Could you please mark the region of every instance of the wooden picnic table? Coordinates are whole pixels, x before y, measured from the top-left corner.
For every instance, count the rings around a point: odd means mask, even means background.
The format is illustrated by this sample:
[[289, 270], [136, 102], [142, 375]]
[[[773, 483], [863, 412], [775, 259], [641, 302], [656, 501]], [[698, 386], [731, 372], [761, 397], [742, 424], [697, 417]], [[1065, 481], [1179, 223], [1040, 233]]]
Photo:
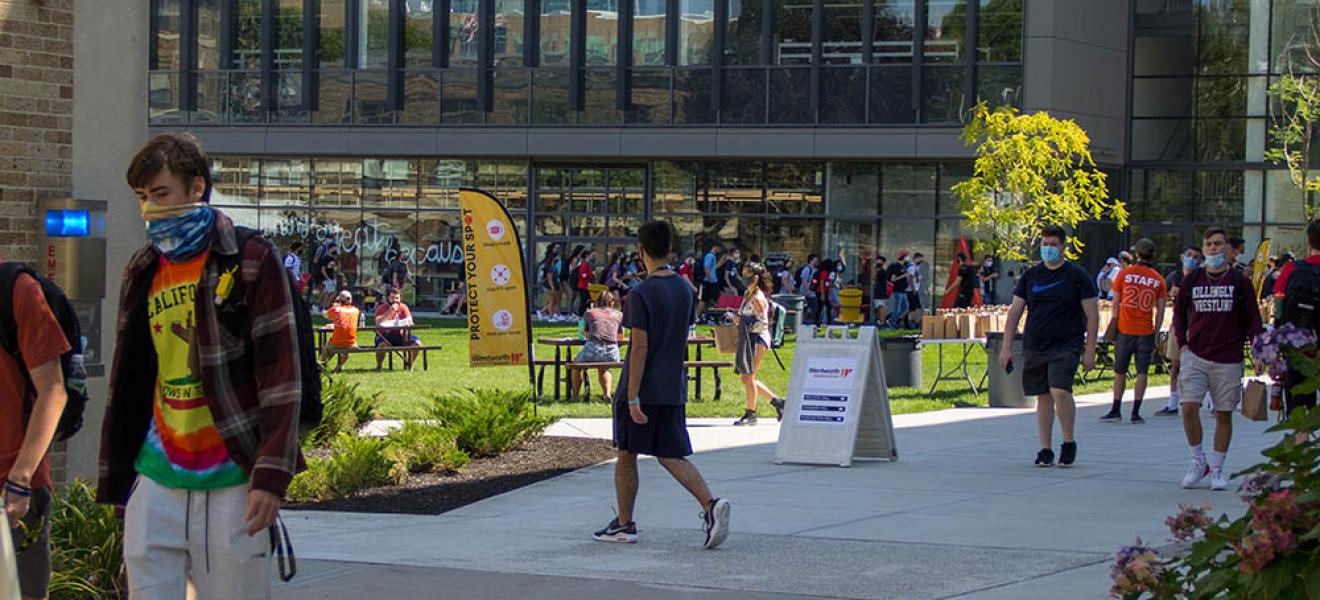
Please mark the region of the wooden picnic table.
[[[373, 333], [383, 332], [390, 333], [399, 333], [403, 335], [408, 335], [414, 330], [425, 329], [429, 329], [431, 325], [425, 324], [415, 324], [411, 326], [400, 327], [364, 326], [356, 328], [358, 333], [366, 332]], [[316, 328], [317, 344], [318, 347], [324, 347], [333, 331], [333, 325], [327, 324]]]
[[[551, 364], [554, 370], [554, 388], [553, 399], [557, 401], [561, 398], [560, 385], [568, 382], [568, 375], [563, 368], [573, 360], [572, 348], [576, 347], [585, 346], [587, 340], [576, 337], [548, 337], [535, 340], [539, 344], [555, 348], [555, 356]], [[702, 350], [704, 346], [712, 346], [716, 343], [714, 337], [697, 335], [688, 337], [687, 344], [696, 346], [696, 362], [702, 362]], [[697, 387], [699, 397], [701, 388], [701, 369], [698, 367], [696, 379]], [[627, 339], [619, 339], [618, 344], [625, 347], [631, 341]], [[543, 369], [545, 364], [540, 365]]]

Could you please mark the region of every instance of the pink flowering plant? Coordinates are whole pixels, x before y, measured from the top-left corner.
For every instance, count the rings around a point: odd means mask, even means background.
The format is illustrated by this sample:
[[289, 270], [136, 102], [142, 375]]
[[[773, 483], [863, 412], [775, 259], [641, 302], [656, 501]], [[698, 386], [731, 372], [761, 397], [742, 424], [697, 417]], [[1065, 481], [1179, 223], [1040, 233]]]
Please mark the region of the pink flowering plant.
[[[1212, 519], [1209, 505], [1179, 507], [1181, 511], [1166, 519], [1171, 545], [1161, 548], [1148, 547], [1141, 542], [1120, 549], [1111, 568], [1113, 582], [1109, 595], [1126, 600], [1155, 599], [1199, 600], [1204, 599], [1253, 599], [1320, 600], [1320, 479], [1317, 475], [1320, 445], [1314, 433], [1320, 428], [1320, 409], [1298, 409], [1286, 420], [1268, 431], [1285, 434], [1280, 442], [1262, 453], [1267, 460], [1234, 475], [1245, 477], [1238, 494], [1248, 505], [1244, 515], [1232, 520], [1226, 514]], [[1300, 356], [1294, 366], [1315, 380], [1320, 380], [1320, 368], [1312, 357]]]
[[[1252, 341], [1252, 357], [1264, 364], [1270, 377], [1276, 381], [1284, 381], [1284, 376], [1290, 363], [1297, 365], [1298, 370], [1312, 377], [1319, 373], [1307, 373], [1305, 369], [1309, 365], [1313, 370], [1317, 368], [1315, 363], [1317, 339], [1313, 331], [1296, 327], [1289, 323], [1261, 332]], [[1306, 393], [1305, 387], [1309, 381], [1294, 390], [1300, 393]]]

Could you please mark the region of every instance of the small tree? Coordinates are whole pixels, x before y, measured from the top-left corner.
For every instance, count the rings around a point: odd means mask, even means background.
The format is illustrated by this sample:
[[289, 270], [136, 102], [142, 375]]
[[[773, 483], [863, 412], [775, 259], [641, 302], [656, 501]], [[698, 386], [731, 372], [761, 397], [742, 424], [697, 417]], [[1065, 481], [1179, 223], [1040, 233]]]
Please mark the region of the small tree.
[[1311, 152], [1320, 113], [1320, 79], [1315, 75], [1301, 76], [1294, 73], [1295, 63], [1299, 63], [1312, 73], [1320, 68], [1320, 6], [1308, 11], [1306, 32], [1301, 35], [1303, 44], [1290, 37], [1284, 48], [1299, 48], [1298, 52], [1287, 52], [1282, 58], [1288, 73], [1274, 81], [1270, 86], [1271, 109], [1270, 146], [1263, 155], [1266, 160], [1287, 165], [1292, 183], [1302, 192], [1302, 211], [1309, 222], [1316, 214], [1308, 199], [1311, 191], [1320, 191], [1320, 174], [1314, 174], [1311, 165]]
[[[961, 210], [973, 229], [983, 236], [983, 244], [1003, 260], [1028, 260], [1034, 256], [1034, 248], [1039, 242], [1039, 230], [1043, 225], [1056, 224], [1074, 228], [1083, 221], [1106, 218], [1115, 219], [1120, 230], [1126, 227], [1128, 214], [1124, 203], [1109, 196], [1105, 174], [1097, 169], [1089, 149], [1089, 136], [1073, 120], [1059, 120], [1044, 112], [1021, 114], [1012, 107], [989, 108], [983, 101], [975, 107], [971, 120], [962, 131], [964, 144], [976, 147], [973, 177], [951, 188], [959, 200]], [[1068, 252], [1069, 258], [1076, 258], [1084, 244], [1075, 239]]]

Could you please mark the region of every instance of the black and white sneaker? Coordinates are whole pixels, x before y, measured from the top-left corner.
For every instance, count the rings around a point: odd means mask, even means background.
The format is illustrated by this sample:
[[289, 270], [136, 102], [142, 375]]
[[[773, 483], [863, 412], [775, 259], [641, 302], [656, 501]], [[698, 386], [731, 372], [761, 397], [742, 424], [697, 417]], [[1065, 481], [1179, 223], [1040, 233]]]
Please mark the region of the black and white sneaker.
[[593, 534], [593, 538], [597, 541], [619, 543], [636, 543], [638, 539], [638, 531], [635, 522], [630, 522], [625, 526], [619, 524], [617, 518], [611, 521], [607, 527]]
[[1053, 466], [1054, 458], [1054, 452], [1049, 448], [1044, 448], [1039, 451], [1035, 460], [1035, 465], [1039, 467], [1049, 467]]
[[731, 512], [731, 504], [728, 500], [717, 498], [711, 501], [710, 508], [701, 514], [705, 536], [704, 549], [714, 549], [721, 545], [728, 536]]
[[781, 398], [773, 398], [770, 402], [776, 413], [776, 421], [782, 421], [783, 417], [783, 414], [786, 404], [785, 400]]
[[1077, 448], [1076, 442], [1064, 442], [1061, 446], [1059, 462], [1059, 467], [1071, 467], [1075, 461]]
[[1178, 410], [1166, 407], [1154, 412], [1155, 416], [1177, 416], [1180, 414]]

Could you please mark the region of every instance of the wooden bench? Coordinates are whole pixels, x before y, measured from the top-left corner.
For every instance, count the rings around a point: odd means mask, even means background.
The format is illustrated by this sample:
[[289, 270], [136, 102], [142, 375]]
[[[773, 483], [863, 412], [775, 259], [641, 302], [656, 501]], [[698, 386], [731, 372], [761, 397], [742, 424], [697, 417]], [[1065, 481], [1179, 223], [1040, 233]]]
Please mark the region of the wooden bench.
[[[703, 360], [701, 361], [684, 361], [684, 368], [690, 370], [695, 368], [697, 376], [688, 375], [688, 379], [696, 379], [696, 397], [700, 399], [702, 390], [701, 369], [711, 369], [716, 385], [714, 399], [718, 401], [722, 395], [722, 384], [719, 369], [724, 368], [730, 368], [734, 366], [733, 361]], [[575, 371], [580, 371], [623, 368], [624, 361], [613, 361], [611, 362], [570, 362], [565, 365], [570, 374]], [[583, 377], [586, 393], [590, 397], [590, 377]], [[553, 366], [553, 360], [533, 361], [540, 366]], [[541, 377], [538, 373], [538, 392], [539, 394]]]
[[424, 370], [429, 369], [428, 351], [441, 351], [442, 345], [423, 345], [419, 346], [391, 346], [369, 347], [354, 347], [350, 348], [329, 346], [322, 348], [328, 358], [342, 354], [350, 355], [386, 352], [389, 368], [394, 370], [394, 355], [399, 354], [402, 360], [404, 352], [418, 352], [422, 361]]

